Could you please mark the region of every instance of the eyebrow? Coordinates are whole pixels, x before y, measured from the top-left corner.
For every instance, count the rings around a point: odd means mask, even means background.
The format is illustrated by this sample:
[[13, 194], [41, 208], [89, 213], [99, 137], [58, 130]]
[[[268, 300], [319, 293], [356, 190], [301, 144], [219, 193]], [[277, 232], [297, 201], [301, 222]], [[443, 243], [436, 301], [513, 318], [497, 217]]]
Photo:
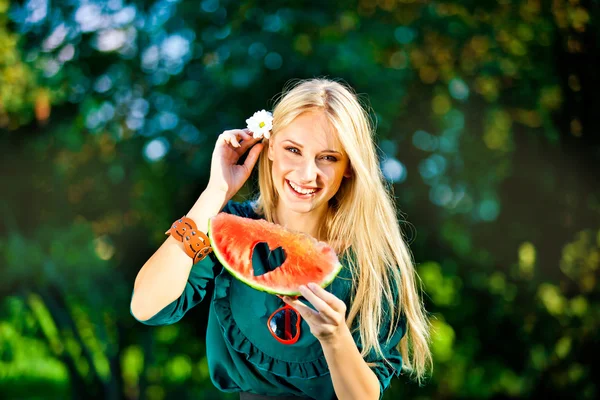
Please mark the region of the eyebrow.
[[[292, 140], [288, 139], [287, 139], [283, 141], [285, 141], [290, 142], [301, 148], [303, 148], [304, 147], [300, 144]], [[329, 149], [321, 151], [323, 152], [332, 153], [336, 153], [341, 155], [341, 152], [334, 150]]]

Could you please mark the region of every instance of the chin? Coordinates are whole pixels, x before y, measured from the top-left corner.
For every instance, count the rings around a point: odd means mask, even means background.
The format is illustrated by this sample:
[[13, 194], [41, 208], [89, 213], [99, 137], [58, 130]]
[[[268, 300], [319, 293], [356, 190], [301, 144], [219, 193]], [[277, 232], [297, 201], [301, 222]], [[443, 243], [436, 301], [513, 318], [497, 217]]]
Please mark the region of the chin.
[[315, 210], [320, 209], [324, 205], [328, 208], [328, 201], [323, 199], [319, 199], [316, 201], [299, 202], [295, 201], [290, 201], [289, 199], [280, 197], [280, 201], [287, 211], [295, 212], [300, 214], [301, 213], [309, 213]]

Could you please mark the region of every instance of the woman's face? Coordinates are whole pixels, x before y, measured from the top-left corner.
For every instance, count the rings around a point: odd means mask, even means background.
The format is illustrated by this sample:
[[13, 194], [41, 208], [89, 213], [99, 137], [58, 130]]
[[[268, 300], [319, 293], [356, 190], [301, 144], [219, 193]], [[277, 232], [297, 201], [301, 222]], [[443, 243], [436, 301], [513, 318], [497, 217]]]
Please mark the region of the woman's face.
[[348, 158], [337, 139], [325, 115], [318, 111], [309, 111], [302, 114], [292, 121], [288, 126], [277, 133], [269, 142], [268, 156], [272, 162], [272, 175], [275, 187], [279, 196], [280, 204], [291, 211], [300, 212], [307, 212], [327, 205], [329, 200], [336, 194], [344, 177], [351, 177], [351, 170]]

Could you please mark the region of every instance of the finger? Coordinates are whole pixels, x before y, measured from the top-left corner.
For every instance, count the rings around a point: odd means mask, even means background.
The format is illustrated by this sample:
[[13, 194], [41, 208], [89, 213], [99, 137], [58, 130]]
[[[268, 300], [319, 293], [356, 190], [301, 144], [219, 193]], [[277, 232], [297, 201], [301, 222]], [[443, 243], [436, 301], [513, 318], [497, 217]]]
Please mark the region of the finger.
[[251, 171], [255, 164], [264, 146], [262, 143], [258, 143], [250, 150], [243, 165], [246, 169], [247, 171]]
[[237, 130], [233, 133], [237, 136], [235, 137], [239, 136], [242, 140], [245, 140], [252, 139], [252, 135], [244, 130]]
[[312, 322], [318, 316], [318, 312], [306, 305], [296, 298], [292, 298], [288, 296], [283, 296], [282, 299], [285, 303], [291, 305], [294, 309], [300, 313], [301, 317], [305, 319], [308, 322]]
[[252, 131], [248, 128], [244, 128], [243, 131], [251, 137], [254, 138], [254, 135]]
[[230, 133], [227, 134], [227, 137], [229, 142], [233, 147], [237, 147], [238, 148], [241, 146], [236, 137], [235, 133], [230, 132]]
[[249, 148], [251, 147], [261, 140], [263, 138], [255, 138], [251, 135], [245, 133], [240, 136], [242, 136], [241, 145], [241, 149], [244, 152]]
[[220, 134], [217, 141], [217, 144], [230, 144], [230, 136], [225, 132], [221, 134]]
[[228, 130], [224, 131], [221, 135], [225, 143], [230, 143], [232, 147], [236, 148], [241, 151], [240, 154], [242, 154], [250, 147], [263, 138], [255, 138], [250, 130], [247, 128], [243, 129]]
[[241, 130], [237, 129], [239, 130], [228, 130], [223, 132], [220, 136], [221, 136], [224, 143], [228, 143], [233, 147], [239, 148], [241, 146], [238, 140], [238, 136], [245, 137], [243, 136], [250, 137], [246, 133]]
[[338, 312], [345, 314], [346, 305], [343, 301], [333, 294], [327, 291], [320, 286], [314, 283], [309, 283], [307, 287], [331, 307]]
[[221, 134], [232, 137], [239, 139], [240, 137], [245, 138], [251, 138], [252, 136], [251, 131], [250, 133], [248, 129], [234, 129], [230, 130], [226, 130]]
[[336, 311], [328, 304], [308, 288], [305, 285], [300, 286], [300, 291], [307, 301], [309, 301], [320, 314], [327, 319], [333, 322], [339, 321], [339, 313]]
[[253, 137], [252, 132], [247, 128], [243, 128], [245, 129], [241, 129], [240, 132], [241, 134], [249, 137]]

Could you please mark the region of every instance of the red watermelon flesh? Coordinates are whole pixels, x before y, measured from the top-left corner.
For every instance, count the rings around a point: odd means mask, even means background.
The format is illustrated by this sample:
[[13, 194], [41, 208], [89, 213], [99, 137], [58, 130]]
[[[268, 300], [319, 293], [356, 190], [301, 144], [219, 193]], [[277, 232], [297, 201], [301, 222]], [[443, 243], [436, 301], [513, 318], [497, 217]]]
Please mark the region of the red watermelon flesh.
[[[225, 213], [220, 213], [209, 220], [209, 234], [214, 252], [221, 263], [234, 277], [258, 290], [275, 294], [295, 296], [300, 295], [299, 286], [313, 282], [324, 288], [331, 283], [342, 267], [334, 250], [328, 245], [306, 234], [291, 231], [279, 225], [271, 223], [263, 219], [251, 219]], [[271, 251], [281, 246], [286, 254], [285, 261], [277, 269], [255, 277], [252, 263], [252, 256], [255, 245], [266, 241]]]

